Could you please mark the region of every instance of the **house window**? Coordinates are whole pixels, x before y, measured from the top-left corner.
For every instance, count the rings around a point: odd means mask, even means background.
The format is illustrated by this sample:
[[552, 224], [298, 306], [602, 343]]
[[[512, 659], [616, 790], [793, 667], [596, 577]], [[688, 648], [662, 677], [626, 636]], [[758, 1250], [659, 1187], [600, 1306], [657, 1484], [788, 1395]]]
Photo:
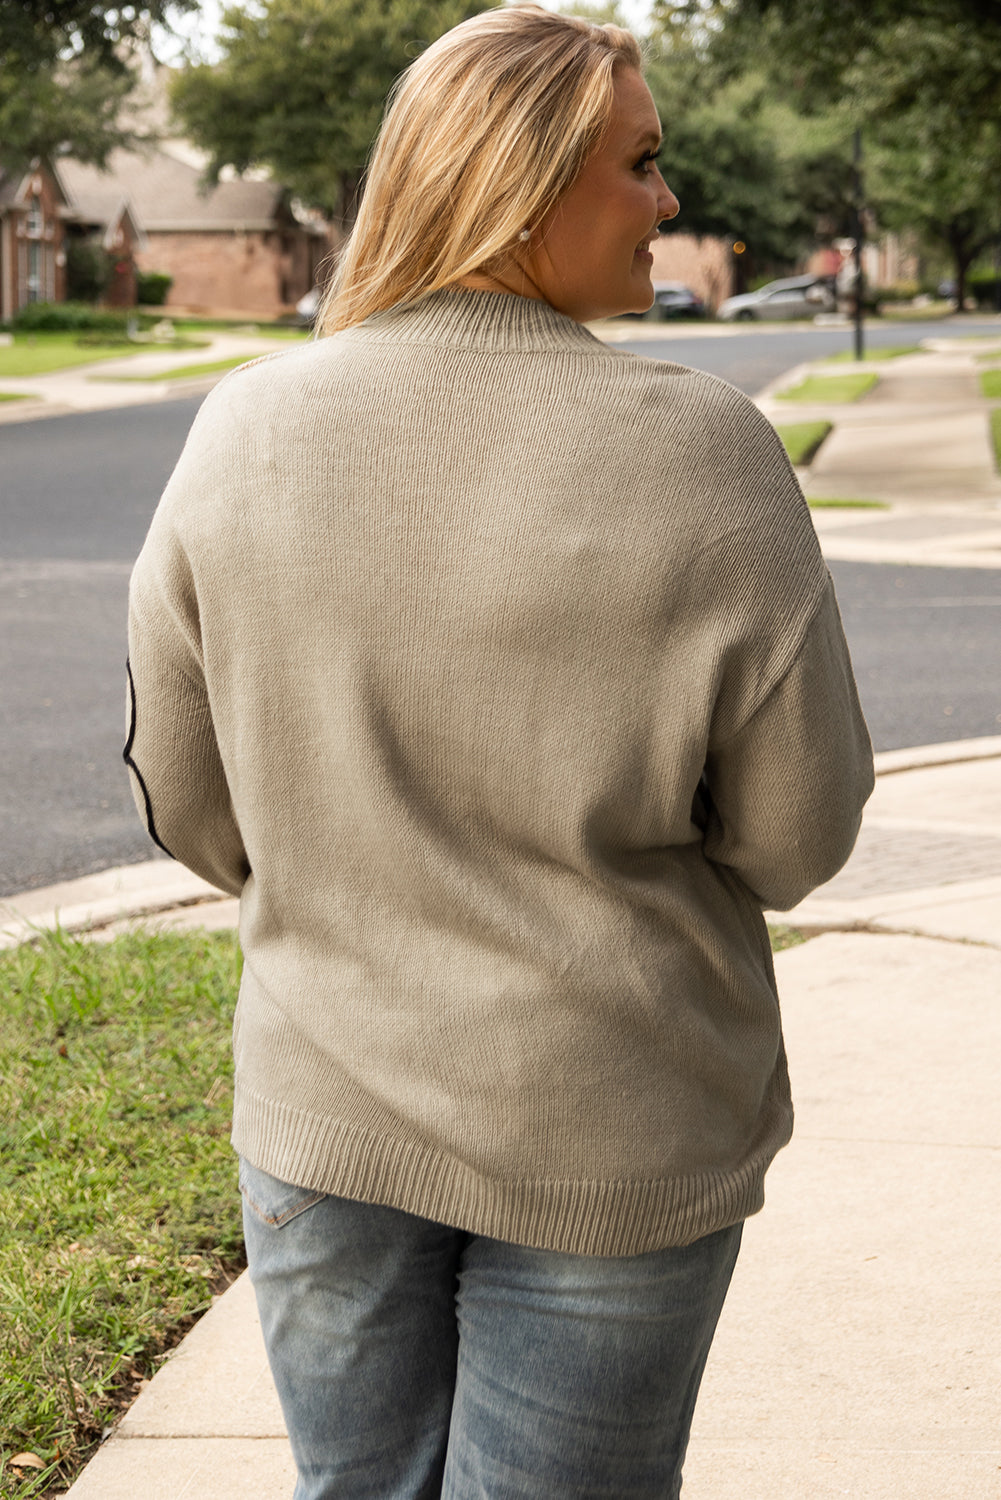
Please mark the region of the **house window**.
[[37, 240], [30, 240], [28, 247], [28, 272], [26, 282], [27, 301], [31, 303], [41, 300], [42, 282], [41, 246]]
[[26, 227], [28, 237], [32, 239], [40, 239], [43, 233], [44, 225], [43, 209], [41, 200], [37, 194], [32, 196], [29, 204]]

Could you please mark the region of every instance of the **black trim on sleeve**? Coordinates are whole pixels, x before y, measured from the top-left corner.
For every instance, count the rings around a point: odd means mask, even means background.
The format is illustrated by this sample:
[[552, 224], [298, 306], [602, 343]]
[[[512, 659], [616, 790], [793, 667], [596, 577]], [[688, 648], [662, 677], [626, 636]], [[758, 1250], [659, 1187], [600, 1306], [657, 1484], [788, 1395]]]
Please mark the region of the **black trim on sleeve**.
[[137, 704], [135, 687], [129, 658], [126, 663], [130, 705], [130, 721], [127, 741], [123, 751], [123, 760], [134, 776], [142, 791], [145, 805], [145, 820], [149, 836], [158, 847], [171, 858], [176, 858], [159, 837], [156, 832], [149, 792], [143, 777], [131, 755], [136, 732], [137, 716]]
[[710, 824], [717, 814], [708, 779], [707, 772], [704, 768], [694, 794], [691, 818], [693, 823], [705, 833]]

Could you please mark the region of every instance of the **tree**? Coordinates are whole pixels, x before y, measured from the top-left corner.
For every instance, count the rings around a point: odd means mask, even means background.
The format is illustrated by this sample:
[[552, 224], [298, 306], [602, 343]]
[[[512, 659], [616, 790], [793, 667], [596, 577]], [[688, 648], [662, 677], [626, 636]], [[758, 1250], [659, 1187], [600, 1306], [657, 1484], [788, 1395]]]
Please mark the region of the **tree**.
[[912, 230], [928, 244], [946, 248], [952, 257], [960, 306], [970, 263], [1001, 231], [1001, 32], [997, 0], [911, 0], [906, 9], [893, 0], [661, 0], [655, 10], [662, 31], [692, 38], [716, 78], [740, 77], [749, 65], [765, 69], [771, 89], [794, 103], [803, 116], [829, 113], [842, 123], [846, 142], [855, 128], [861, 129], [867, 150], [867, 201], [884, 227]]
[[219, 64], [189, 66], [178, 75], [172, 90], [173, 106], [193, 139], [211, 155], [210, 175], [216, 177], [226, 165], [241, 171], [266, 166], [307, 203], [349, 221], [353, 216], [363, 169], [393, 81], [422, 48], [452, 26], [483, 7], [456, 0], [265, 0], [254, 14], [231, 8], [224, 13], [223, 58]]
[[751, 56], [740, 73], [708, 56], [698, 39], [677, 32], [662, 39], [663, 51], [649, 63], [647, 76], [665, 128], [661, 167], [682, 208], [675, 225], [679, 231], [743, 241], [754, 268], [788, 265], [815, 242], [821, 220], [832, 234], [840, 232], [849, 212], [850, 172], [850, 134], [835, 114], [803, 118], [794, 103], [779, 99], [763, 65]]
[[102, 166], [110, 150], [123, 139], [117, 123], [120, 108], [134, 84], [129, 71], [109, 68], [99, 62], [82, 59], [56, 64], [49, 69], [16, 73], [5, 68], [0, 75], [0, 159], [5, 167], [22, 167], [38, 156], [54, 156], [62, 152]]
[[946, 250], [953, 262], [957, 307], [964, 306], [967, 271], [980, 252], [1001, 234], [1001, 25], [985, 26], [982, 0], [920, 0], [917, 12], [878, 21], [884, 6], [876, 5], [877, 21], [869, 20], [869, 44], [843, 73], [841, 84], [846, 107], [865, 136], [868, 164], [866, 197], [883, 227], [912, 231], [927, 245]]
[[0, 0], [0, 148], [5, 166], [20, 166], [39, 155], [54, 155], [61, 151], [101, 165], [113, 147], [129, 138], [119, 123], [120, 107], [136, 82], [128, 58], [130, 49], [148, 42], [151, 25], [168, 23], [170, 12], [193, 9], [198, 0], [152, 0], [119, 8], [101, 6], [87, 0]]
[[[824, 105], [843, 98], [860, 72], [877, 63], [884, 50], [895, 51], [901, 25], [913, 36], [950, 34], [963, 39], [969, 65], [963, 83], [981, 113], [997, 108], [1001, 83], [998, 67], [1001, 51], [998, 0], [908, 0], [906, 7], [897, 0], [654, 0], [654, 17], [661, 28], [678, 30], [700, 38], [717, 65], [740, 66], [740, 59], [750, 53], [768, 57], [775, 80], [802, 90], [812, 103]], [[931, 48], [921, 47], [920, 70], [925, 83], [940, 91], [953, 80], [940, 67]], [[902, 93], [887, 104], [899, 109], [915, 101]]]
[[913, 231], [927, 245], [946, 251], [952, 261], [957, 308], [964, 307], [968, 270], [984, 249], [1001, 239], [1001, 119], [979, 119], [956, 109], [949, 100], [924, 101], [891, 118], [879, 118], [869, 131], [869, 198], [881, 223], [888, 228]]
[[89, 0], [0, 0], [0, 60], [5, 66], [12, 57], [24, 69], [47, 66], [56, 55], [80, 55], [86, 51], [112, 61], [122, 44], [148, 41], [151, 25], [169, 26], [170, 14], [196, 9], [199, 0], [147, 0], [118, 7], [101, 5]]

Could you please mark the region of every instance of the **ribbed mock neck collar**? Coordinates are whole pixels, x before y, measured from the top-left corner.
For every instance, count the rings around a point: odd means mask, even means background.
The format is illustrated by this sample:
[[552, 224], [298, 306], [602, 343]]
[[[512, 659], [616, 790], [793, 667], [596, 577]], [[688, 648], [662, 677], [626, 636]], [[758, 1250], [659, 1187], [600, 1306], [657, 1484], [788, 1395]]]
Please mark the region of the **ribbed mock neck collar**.
[[443, 289], [374, 315], [346, 333], [402, 342], [445, 344], [488, 350], [519, 350], [573, 346], [601, 352], [605, 348], [585, 327], [545, 302], [512, 294], [462, 289]]

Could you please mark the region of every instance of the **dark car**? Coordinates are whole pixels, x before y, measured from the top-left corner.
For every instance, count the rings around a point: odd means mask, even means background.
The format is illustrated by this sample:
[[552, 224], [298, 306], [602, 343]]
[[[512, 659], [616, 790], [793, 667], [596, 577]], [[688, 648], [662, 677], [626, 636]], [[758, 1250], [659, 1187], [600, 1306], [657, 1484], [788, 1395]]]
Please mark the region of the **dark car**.
[[666, 320], [676, 318], [697, 318], [705, 316], [705, 307], [703, 301], [685, 284], [674, 282], [655, 282], [654, 286], [655, 300], [647, 316], [656, 320]]

